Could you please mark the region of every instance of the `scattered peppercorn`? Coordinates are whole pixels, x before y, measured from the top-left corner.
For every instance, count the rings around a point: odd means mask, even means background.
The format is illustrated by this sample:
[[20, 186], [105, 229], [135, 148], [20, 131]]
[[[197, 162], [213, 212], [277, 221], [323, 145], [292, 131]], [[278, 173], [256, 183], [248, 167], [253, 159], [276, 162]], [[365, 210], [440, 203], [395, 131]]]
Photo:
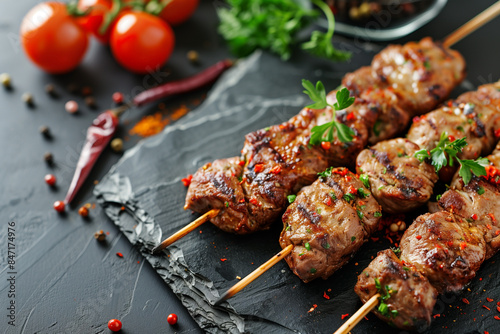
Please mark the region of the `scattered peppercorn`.
[[108, 321], [108, 327], [111, 331], [116, 332], [120, 331], [122, 327], [122, 322], [116, 319], [112, 319]]
[[85, 97], [84, 101], [87, 106], [92, 109], [96, 109], [97, 108], [97, 104], [95, 98], [91, 96], [86, 96], [88, 97]]
[[123, 149], [123, 140], [120, 138], [115, 138], [111, 141], [110, 145], [113, 151], [120, 153]]
[[52, 153], [48, 152], [47, 151], [44, 155], [44, 159], [49, 166], [50, 164], [50, 166], [54, 164], [54, 159]]
[[62, 201], [57, 201], [55, 202], [54, 202], [53, 206], [56, 211], [60, 213], [64, 212], [65, 208], [65, 203]]
[[7, 89], [10, 89], [12, 87], [11, 84], [11, 78], [9, 74], [7, 73], [3, 73], [1, 74], [0, 75], [0, 81], [3, 86]]
[[32, 94], [27, 92], [22, 95], [22, 101], [26, 103], [27, 105], [31, 107], [34, 106], [34, 99]]
[[194, 50], [189, 50], [187, 54], [187, 57], [190, 62], [194, 64], [198, 64], [199, 62], [199, 56], [198, 52]]
[[102, 231], [104, 230], [100, 230], [96, 232], [95, 231], [94, 237], [97, 241], [102, 242], [104, 242], [106, 239], [106, 234]]
[[396, 223], [392, 223], [389, 228], [391, 232], [397, 232], [399, 229], [398, 225]]
[[52, 137], [50, 130], [48, 126], [42, 126], [39, 128], [39, 132], [47, 139], [53, 138]]
[[90, 87], [86, 86], [81, 89], [81, 93], [84, 97], [88, 96], [92, 94], [92, 89]]
[[173, 314], [169, 314], [167, 318], [167, 322], [171, 325], [175, 325], [177, 323], [178, 319], [177, 315], [172, 313]]
[[78, 103], [76, 101], [72, 100], [71, 100], [67, 102], [66, 102], [65, 106], [65, 110], [69, 113], [73, 113], [72, 114], [77, 112], [79, 108], [78, 107]]
[[56, 177], [52, 174], [48, 174], [46, 175], [45, 175], [44, 179], [46, 183], [50, 186], [54, 186], [56, 183]]
[[118, 105], [123, 103], [124, 97], [122, 93], [120, 92], [115, 92], [114, 94], [113, 92], [112, 98], [115, 104], [119, 104]]
[[89, 213], [89, 209], [87, 207], [83, 206], [79, 208], [78, 213], [78, 214], [84, 218], [88, 217]]
[[45, 90], [48, 95], [55, 98], [56, 97], [58, 97], [58, 94], [56, 90], [54, 85], [52, 84], [48, 84], [45, 86]]

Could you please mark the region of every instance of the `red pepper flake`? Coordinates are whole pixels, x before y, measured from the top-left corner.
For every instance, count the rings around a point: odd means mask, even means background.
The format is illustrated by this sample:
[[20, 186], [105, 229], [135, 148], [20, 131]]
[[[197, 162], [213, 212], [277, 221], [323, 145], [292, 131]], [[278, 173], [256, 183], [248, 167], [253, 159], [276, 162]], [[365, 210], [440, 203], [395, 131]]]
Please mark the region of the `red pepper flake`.
[[259, 173], [263, 171], [264, 169], [264, 168], [263, 164], [256, 164], [254, 167], [254, 171], [257, 173]]
[[497, 129], [497, 131], [496, 129], [494, 133], [495, 137], [498, 137], [496, 138], [500, 137], [500, 129]]
[[419, 240], [423, 237], [420, 235], [418, 235], [416, 236], [417, 240]]
[[223, 262], [227, 261], [227, 259], [225, 258], [221, 258], [220, 261]]
[[346, 181], [348, 182], [352, 180], [352, 177], [348, 175], [346, 175], [345, 178]]
[[348, 191], [348, 193], [353, 194], [357, 194], [357, 190], [354, 186], [350, 185]]
[[[497, 311], [500, 312], [500, 306], [497, 306]], [[500, 302], [499, 301], [499, 303], [500, 303]]]
[[477, 214], [474, 214], [470, 217], [474, 220], [477, 220], [478, 218]]
[[448, 138], [449, 141], [451, 142], [455, 141], [455, 137], [453, 135], [449, 135]]
[[479, 281], [482, 281], [482, 278], [479, 278]]
[[466, 248], [467, 245], [466, 242], [462, 242], [460, 245], [460, 249], [462, 249], [462, 250]]
[[489, 302], [492, 302], [494, 300], [492, 298], [488, 298], [487, 296], [486, 300]]
[[332, 203], [331, 197], [328, 197], [326, 203], [327, 206], [330, 206]]
[[344, 319], [349, 316], [349, 314], [342, 314], [341, 316], [341, 320], [345, 320]]
[[494, 213], [488, 213], [488, 216], [491, 218], [492, 222], [496, 223], [496, 219], [494, 215], [492, 214]]
[[371, 239], [373, 242], [377, 242], [379, 239], [379, 237], [371, 237]]
[[356, 117], [355, 116], [353, 112], [351, 112], [347, 114], [346, 119], [347, 121], [351, 121], [355, 120]]
[[270, 171], [272, 173], [277, 175], [278, 174], [281, 172], [281, 166], [277, 165], [278, 166], [274, 166]]
[[495, 235], [499, 235], [500, 234], [500, 230], [497, 230], [495, 233]]
[[309, 309], [308, 313], [310, 313], [314, 311], [315, 309], [316, 307], [317, 309], [317, 304], [313, 304], [313, 306]]
[[240, 199], [239, 202], [241, 203], [245, 203], [245, 199]]
[[484, 331], [484, 334], [489, 334], [489, 332], [488, 331]]
[[492, 310], [490, 308], [485, 305], [483, 305], [481, 306], [489, 311]]
[[342, 168], [340, 169], [336, 169], [332, 170], [332, 173], [337, 174], [341, 176], [345, 176], [348, 172], [348, 169], [346, 168]]
[[191, 183], [193, 176], [193, 175], [189, 174], [186, 178], [182, 178], [181, 181], [185, 187], [189, 187], [189, 186]]
[[435, 318], [442, 316], [440, 314], [436, 314], [432, 316], [434, 317], [432, 318], [437, 319]]
[[447, 241], [446, 244], [448, 247], [452, 247], [453, 246], [453, 242], [451, 241]]
[[256, 200], [258, 199], [252, 198], [249, 200], [250, 203], [254, 205], [258, 206], [262, 205]]
[[468, 298], [462, 298], [462, 300], [465, 304], [469, 305], [470, 303], [468, 302], [470, 301], [466, 299]]
[[244, 160], [240, 160], [238, 164], [238, 165], [243, 167], [245, 165], [245, 161]]
[[499, 320], [500, 320], [500, 317], [498, 316], [494, 316], [494, 319]]
[[117, 252], [116, 255], [121, 258], [123, 258], [123, 254], [119, 252]]
[[330, 299], [330, 295], [329, 297], [326, 292], [324, 292], [323, 297], [328, 300]]
[[447, 105], [449, 106], [447, 107], [452, 107], [453, 105], [451, 100], [449, 101], [448, 101]]
[[331, 147], [331, 142], [327, 142], [323, 141], [325, 142], [321, 142], [321, 147], [325, 150], [329, 150]]

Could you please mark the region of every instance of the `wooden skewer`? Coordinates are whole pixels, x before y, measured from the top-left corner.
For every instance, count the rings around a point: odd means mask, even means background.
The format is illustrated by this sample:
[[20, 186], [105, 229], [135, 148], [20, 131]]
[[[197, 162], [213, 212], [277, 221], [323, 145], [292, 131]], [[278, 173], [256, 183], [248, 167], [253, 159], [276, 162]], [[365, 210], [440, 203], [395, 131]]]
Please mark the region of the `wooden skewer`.
[[379, 301], [378, 299], [381, 295], [377, 293], [373, 296], [354, 314], [333, 334], [347, 334], [374, 308], [378, 305]]
[[189, 224], [166, 239], [160, 244], [152, 249], [152, 253], [155, 254], [159, 252], [167, 247], [179, 239], [180, 239], [207, 221], [218, 215], [220, 211], [219, 209], [212, 209], [206, 213], [201, 216], [197, 219]]
[[443, 42], [443, 46], [448, 47], [456, 43], [485, 24], [487, 23], [495, 17], [500, 14], [500, 1], [498, 1], [492, 5], [488, 8], [466, 23], [445, 38]]
[[249, 284], [286, 256], [292, 252], [294, 246], [291, 244], [286, 247], [279, 252], [269, 260], [255, 270], [229, 289], [223, 296], [216, 301], [214, 305], [219, 305], [224, 301], [230, 298], [240, 291]]

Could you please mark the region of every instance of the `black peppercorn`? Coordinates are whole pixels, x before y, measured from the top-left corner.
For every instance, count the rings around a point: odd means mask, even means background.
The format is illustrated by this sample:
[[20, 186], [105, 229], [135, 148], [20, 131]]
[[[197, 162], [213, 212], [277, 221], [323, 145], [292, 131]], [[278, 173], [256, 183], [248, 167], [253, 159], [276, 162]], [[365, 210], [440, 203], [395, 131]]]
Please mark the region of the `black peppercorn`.
[[52, 153], [48, 152], [47, 151], [44, 155], [44, 159], [49, 166], [52, 166], [54, 163], [54, 159]]
[[41, 126], [39, 130], [42, 135], [46, 138], [49, 139], [52, 137], [49, 127], [45, 126]]

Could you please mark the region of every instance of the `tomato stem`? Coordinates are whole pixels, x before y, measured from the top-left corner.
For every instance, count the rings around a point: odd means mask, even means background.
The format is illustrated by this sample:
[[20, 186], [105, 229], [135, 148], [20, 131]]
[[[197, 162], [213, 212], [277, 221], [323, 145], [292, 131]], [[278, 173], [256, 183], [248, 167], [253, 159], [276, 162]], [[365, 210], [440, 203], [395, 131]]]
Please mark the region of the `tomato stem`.
[[99, 29], [99, 34], [103, 35], [105, 34], [112, 23], [117, 17], [123, 8], [123, 4], [121, 0], [113, 0], [112, 2], [112, 6], [111, 11], [106, 13], [102, 24]]
[[69, 15], [75, 17], [79, 17], [88, 15], [92, 9], [92, 7], [90, 7], [85, 10], [80, 10], [78, 7], [78, 1], [69, 1], [71, 2], [67, 3], [66, 8]]

